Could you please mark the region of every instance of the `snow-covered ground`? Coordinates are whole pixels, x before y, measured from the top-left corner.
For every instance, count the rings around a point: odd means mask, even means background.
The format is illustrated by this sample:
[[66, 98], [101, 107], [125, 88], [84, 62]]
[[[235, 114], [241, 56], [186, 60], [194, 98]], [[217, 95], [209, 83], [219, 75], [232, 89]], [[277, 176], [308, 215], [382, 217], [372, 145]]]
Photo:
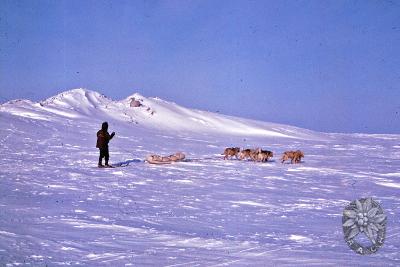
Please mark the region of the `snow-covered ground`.
[[[61, 265], [84, 266], [400, 266], [400, 135], [326, 134], [284, 125], [260, 122], [189, 109], [155, 98], [146, 98], [137, 94], [120, 101], [114, 101], [93, 91], [75, 89], [38, 103], [23, 100], [10, 102], [0, 106], [0, 146], [1, 150], [0, 195], [0, 266], [57, 266]], [[387, 215], [387, 232], [384, 246], [374, 255], [360, 256], [350, 250], [343, 238], [342, 225], [342, 211], [349, 202], [362, 197], [372, 197], [380, 202]], [[95, 147], [97, 131], [104, 120], [109, 122], [109, 132], [116, 131], [116, 136], [110, 143], [111, 163], [128, 163], [128, 167], [97, 169], [98, 151]], [[275, 152], [272, 161], [265, 163], [222, 159], [221, 152], [229, 146], [248, 148], [261, 147]], [[157, 166], [142, 162], [146, 155], [154, 153], [168, 155], [182, 150], [189, 160], [169, 165]], [[281, 164], [279, 159], [283, 151], [301, 148], [306, 155], [301, 164]], [[129, 107], [132, 97], [140, 101], [141, 107]]]

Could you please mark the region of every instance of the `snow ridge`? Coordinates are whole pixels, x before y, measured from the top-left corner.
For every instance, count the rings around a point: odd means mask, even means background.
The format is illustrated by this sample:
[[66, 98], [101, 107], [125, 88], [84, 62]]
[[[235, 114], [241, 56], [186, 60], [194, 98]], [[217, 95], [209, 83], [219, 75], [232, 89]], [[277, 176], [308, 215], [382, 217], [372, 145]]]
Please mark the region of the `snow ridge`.
[[97, 118], [100, 120], [105, 120], [134, 123], [148, 128], [169, 131], [180, 131], [201, 133], [205, 134], [210, 133], [227, 133], [235, 135], [258, 136], [271, 136], [287, 138], [300, 138], [304, 139], [317, 138], [321, 138], [321, 134], [291, 126], [262, 122], [198, 110], [191, 109], [183, 107], [175, 103], [166, 101], [159, 98], [147, 98], [138, 93], [135, 93], [122, 100], [115, 101], [97, 92], [81, 88], [66, 91], [42, 101], [36, 103], [26, 100], [10, 101], [0, 106], [0, 111], [11, 113], [15, 115], [28, 117], [33, 119], [50, 120], [56, 120], [60, 117], [67, 118]]

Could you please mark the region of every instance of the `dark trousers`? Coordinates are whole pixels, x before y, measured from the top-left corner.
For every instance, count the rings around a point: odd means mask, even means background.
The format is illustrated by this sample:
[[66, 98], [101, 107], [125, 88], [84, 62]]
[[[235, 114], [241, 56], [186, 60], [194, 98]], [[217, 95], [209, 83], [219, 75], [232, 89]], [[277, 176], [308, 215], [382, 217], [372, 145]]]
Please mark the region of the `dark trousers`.
[[99, 165], [103, 164], [102, 163], [102, 159], [105, 158], [105, 164], [108, 165], [109, 157], [109, 151], [108, 147], [106, 148], [101, 148], [99, 149], [100, 153], [99, 160]]

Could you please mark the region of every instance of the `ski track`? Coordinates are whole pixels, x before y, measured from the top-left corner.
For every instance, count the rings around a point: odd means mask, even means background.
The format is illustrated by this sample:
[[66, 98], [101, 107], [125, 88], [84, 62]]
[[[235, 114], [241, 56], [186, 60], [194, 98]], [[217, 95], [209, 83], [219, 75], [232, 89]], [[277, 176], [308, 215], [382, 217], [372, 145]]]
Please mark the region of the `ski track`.
[[[57, 121], [18, 117], [1, 112], [0, 130], [2, 150], [0, 181], [0, 266], [252, 266], [400, 266], [400, 224], [399, 220], [400, 156], [399, 150], [400, 136], [384, 136], [331, 134], [329, 139], [316, 141], [271, 137], [220, 136], [215, 134], [170, 133], [126, 123], [110, 122], [110, 130], [118, 133], [110, 145], [111, 162], [130, 161], [127, 167], [100, 170], [96, 167], [98, 152], [95, 147], [95, 134], [101, 121], [67, 118]], [[369, 196], [379, 199], [388, 216], [387, 237], [384, 246], [373, 256], [359, 256], [349, 249], [343, 238], [341, 219], [343, 209], [353, 199]], [[222, 159], [221, 152], [227, 146], [262, 147], [274, 151], [274, 158], [268, 163]], [[170, 154], [180, 150], [186, 153], [188, 161], [162, 166], [150, 165], [141, 161], [150, 153]], [[291, 149], [302, 149], [306, 155], [301, 165], [281, 164], [279, 158], [282, 152]]]

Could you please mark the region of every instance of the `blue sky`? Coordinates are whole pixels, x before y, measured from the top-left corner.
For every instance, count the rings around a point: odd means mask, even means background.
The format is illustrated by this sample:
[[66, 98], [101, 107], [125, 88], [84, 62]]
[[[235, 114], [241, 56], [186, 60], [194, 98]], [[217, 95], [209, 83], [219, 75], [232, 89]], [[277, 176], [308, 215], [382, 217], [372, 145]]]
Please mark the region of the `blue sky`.
[[121, 99], [135, 92], [148, 96], [158, 96], [185, 106], [267, 121], [288, 124], [328, 132], [400, 133], [400, 1], [260, 1], [91, 1], [10, 1], [0, 0], [0, 102], [17, 98], [40, 100], [65, 90], [82, 87], [101, 92], [115, 99]]

